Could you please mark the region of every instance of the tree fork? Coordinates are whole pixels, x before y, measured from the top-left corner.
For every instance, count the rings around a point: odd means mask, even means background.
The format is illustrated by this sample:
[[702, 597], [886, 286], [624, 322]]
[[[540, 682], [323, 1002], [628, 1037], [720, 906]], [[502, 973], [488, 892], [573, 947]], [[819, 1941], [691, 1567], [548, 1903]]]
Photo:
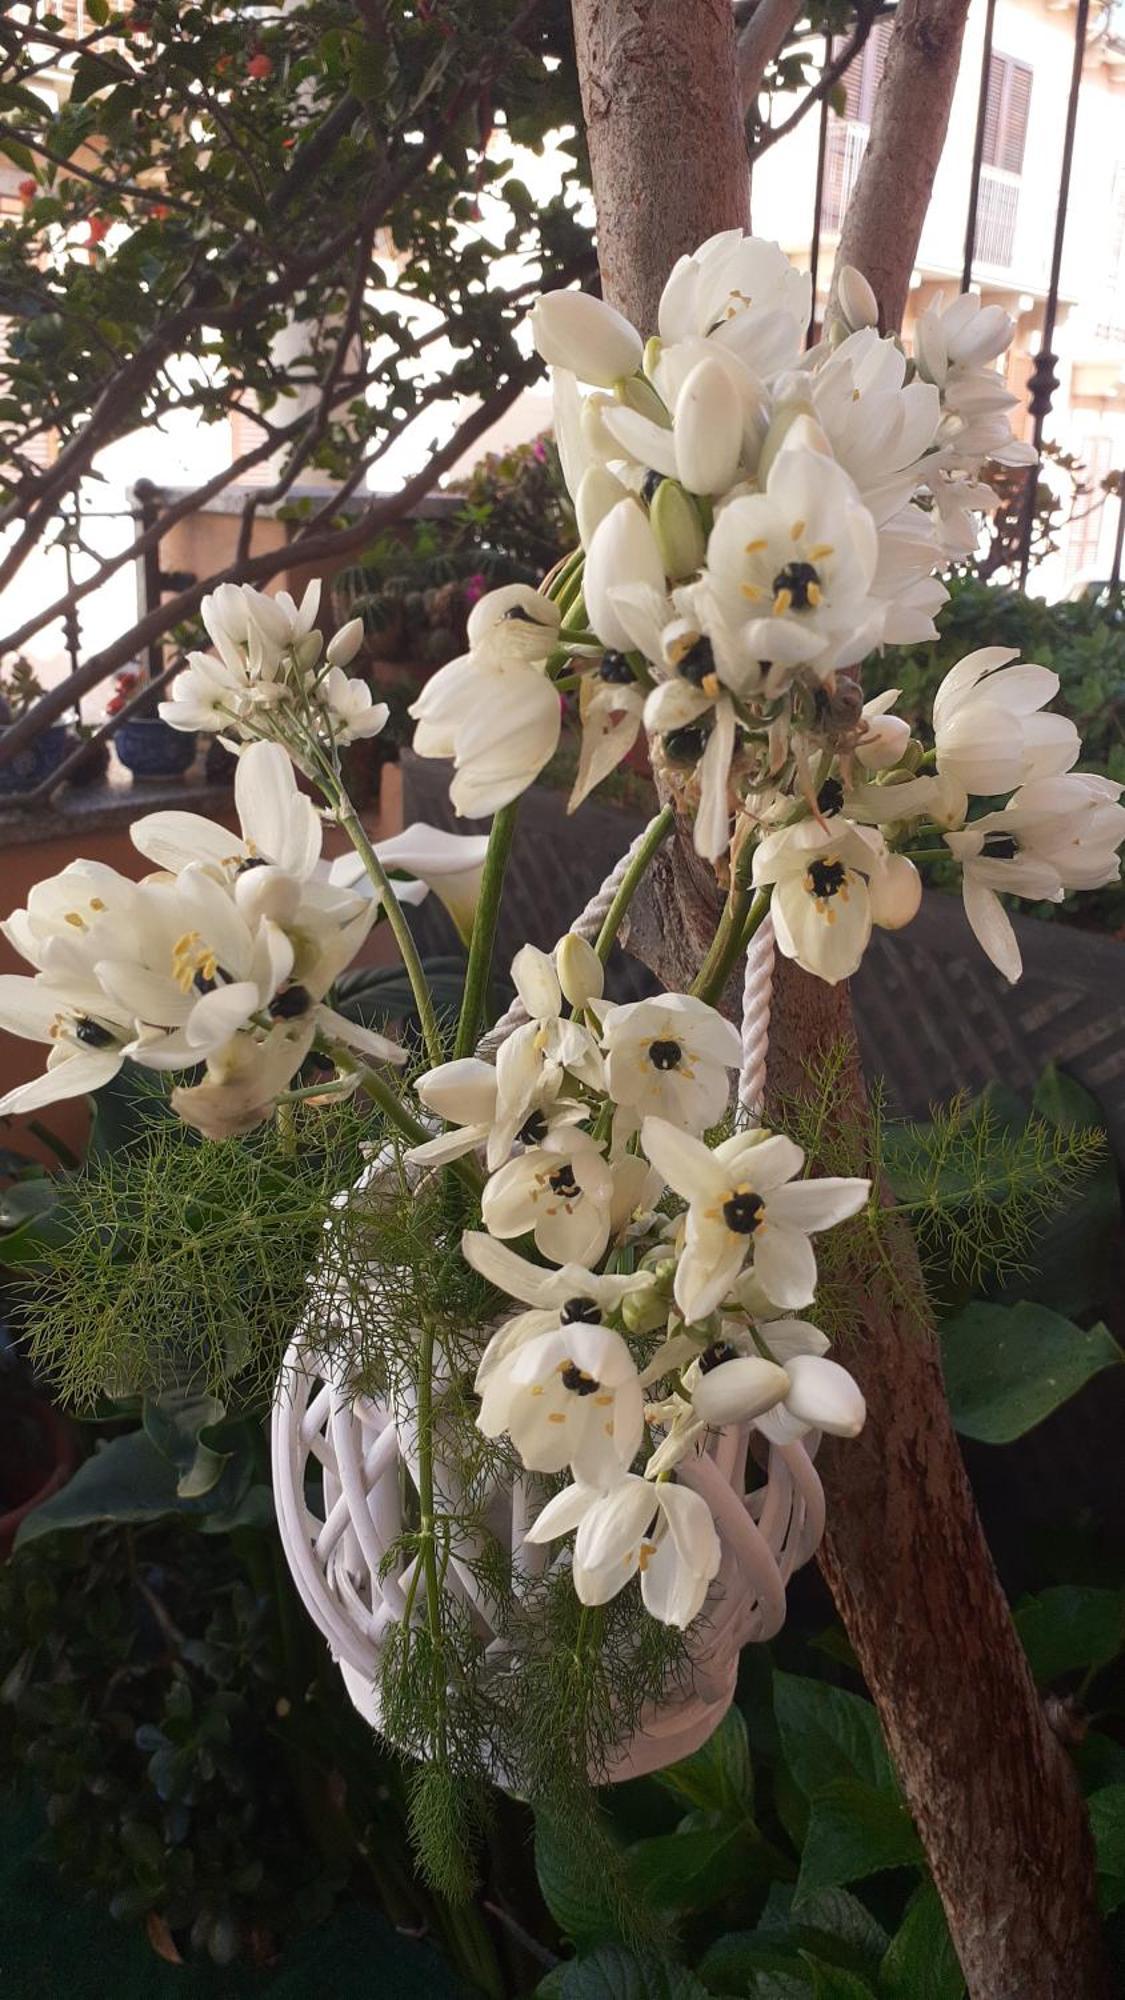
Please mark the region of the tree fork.
[[[855, 1282], [867, 1331], [847, 1358], [869, 1398], [870, 1422], [862, 1441], [822, 1454], [830, 1522], [821, 1562], [874, 1698], [928, 1857], [973, 2000], [1108, 2000], [1088, 1826], [1068, 1759], [1048, 1728], [983, 1536], [944, 1395], [935, 1329], [922, 1310], [905, 1322], [891, 1287], [858, 1255]], [[749, 226], [749, 173], [737, 86], [730, 0], [573, 0], [576, 45], [599, 225], [599, 253], [605, 296], [646, 332], [654, 329], [660, 289], [673, 262], [718, 229]], [[873, 271], [887, 324], [897, 324], [949, 112], [967, 0], [902, 0], [887, 63], [891, 108], [874, 116], [881, 138], [846, 254]], [[770, 1092], [776, 1097], [802, 1087], [819, 1051], [846, 1049], [839, 1110], [851, 1123], [865, 1114], [866, 1096], [847, 988], [828, 988], [779, 958], [770, 1055]], [[686, 986], [719, 908], [681, 826], [654, 866], [649, 901], [632, 911], [628, 944], [672, 986]], [[922, 1301], [924, 1294], [914, 1243], [904, 1226], [894, 1248], [903, 1281]], [[911, 151], [922, 167], [902, 202], [902, 161]]]

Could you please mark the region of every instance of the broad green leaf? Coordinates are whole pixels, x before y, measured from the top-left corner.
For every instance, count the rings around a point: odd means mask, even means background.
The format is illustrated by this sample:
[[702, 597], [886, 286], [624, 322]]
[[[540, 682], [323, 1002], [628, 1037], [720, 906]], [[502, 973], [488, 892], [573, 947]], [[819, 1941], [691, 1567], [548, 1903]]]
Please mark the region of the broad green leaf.
[[177, 1471], [177, 1493], [181, 1499], [201, 1499], [214, 1489], [222, 1475], [229, 1456], [201, 1441], [201, 1433], [208, 1427], [217, 1424], [224, 1414], [224, 1406], [220, 1400], [210, 1395], [183, 1390], [168, 1390], [158, 1397], [145, 1399], [142, 1418], [144, 1429], [158, 1449], [171, 1460]]
[[777, 1672], [773, 1676], [774, 1710], [785, 1761], [801, 1789], [810, 1798], [837, 1779], [857, 1779], [866, 1786], [893, 1795], [897, 1789], [873, 1704], [862, 1698], [818, 1680]]
[[962, 1435], [987, 1443], [1004, 1444], [1024, 1435], [1079, 1391], [1095, 1375], [1125, 1358], [1104, 1324], [1084, 1330], [1045, 1307], [1025, 1301], [1011, 1307], [975, 1302], [941, 1329], [946, 1387], [956, 1427]]
[[58, 1185], [47, 1175], [36, 1175], [10, 1185], [0, 1195], [0, 1231], [13, 1231], [47, 1214], [59, 1200]]
[[1088, 1802], [1089, 1818], [1094, 1841], [1102, 1907], [1107, 1914], [1125, 1903], [1125, 1782], [1108, 1786], [1092, 1795]]
[[807, 2000], [812, 1992], [812, 1974], [781, 1936], [769, 1936], [760, 1929], [756, 1932], [737, 1932], [721, 1937], [710, 1947], [698, 1967], [698, 1973], [709, 1993], [717, 1995], [750, 1996], [750, 2000]]
[[[1068, 1317], [1086, 1317], [1105, 1310], [1115, 1291], [1115, 1246], [1121, 1218], [1121, 1202], [1116, 1163], [1107, 1144], [1103, 1157], [1083, 1181], [1078, 1196], [1046, 1218], [1037, 1239], [1033, 1267], [1018, 1284], [1005, 1287], [1005, 1300], [1030, 1295]], [[1072, 1078], [1050, 1064], [1036, 1087], [1033, 1103], [1036, 1114], [1061, 1130], [1104, 1131], [1104, 1117], [1095, 1099]]]
[[932, 1883], [927, 1881], [916, 1891], [882, 1963], [879, 1992], [889, 2000], [962, 2000], [966, 1987], [950, 1937], [941, 1901]]
[[691, 1972], [668, 1961], [637, 1957], [618, 1945], [604, 1944], [590, 1956], [568, 1965], [556, 1991], [562, 2000], [707, 2000], [707, 1990]]
[[730, 1815], [741, 1813], [749, 1816], [753, 1808], [753, 1776], [745, 1721], [740, 1711], [732, 1705], [708, 1741], [691, 1756], [653, 1775], [663, 1787], [697, 1807], [721, 1811]]
[[535, 1813], [535, 1866], [542, 1897], [557, 1925], [579, 1950], [587, 1950], [612, 1936], [615, 1928], [613, 1904], [607, 1887], [591, 1866], [583, 1866], [583, 1853], [573, 1837], [546, 1812]]
[[729, 1821], [710, 1826], [698, 1826], [636, 1842], [626, 1852], [626, 1870], [631, 1883], [653, 1909], [658, 1911], [704, 1909], [742, 1890], [749, 1882], [771, 1877], [784, 1862], [746, 1821]]
[[889, 1868], [921, 1864], [923, 1853], [907, 1809], [898, 1799], [853, 1779], [837, 1779], [813, 1798], [798, 1887], [799, 1896], [809, 1890], [846, 1884]]
[[1047, 1683], [1070, 1671], [1100, 1667], [1109, 1663], [1125, 1648], [1125, 1592], [1074, 1585], [1052, 1587], [1018, 1605], [1014, 1615], [1015, 1623], [1036, 1680]]
[[84, 1462], [68, 1483], [25, 1518], [17, 1536], [17, 1548], [58, 1530], [81, 1527], [102, 1521], [132, 1522], [154, 1519], [177, 1509], [176, 1468], [141, 1429], [112, 1440]]
[[875, 1989], [860, 1975], [839, 1967], [824, 1963], [808, 1953], [802, 1952], [801, 1957], [812, 1975], [814, 2000], [876, 2000]]
[[804, 1891], [793, 1898], [787, 1922], [794, 1941], [824, 1958], [845, 1963], [859, 1970], [876, 1970], [887, 1947], [887, 1933], [859, 1899], [841, 1887]]

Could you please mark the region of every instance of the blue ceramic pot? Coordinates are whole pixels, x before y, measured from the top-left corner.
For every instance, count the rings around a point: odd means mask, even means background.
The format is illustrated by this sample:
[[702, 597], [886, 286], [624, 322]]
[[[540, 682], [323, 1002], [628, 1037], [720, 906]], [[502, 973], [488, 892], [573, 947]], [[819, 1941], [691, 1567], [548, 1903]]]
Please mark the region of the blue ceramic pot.
[[59, 766], [75, 745], [65, 724], [55, 724], [50, 726], [13, 758], [0, 766], [0, 797], [32, 791]]
[[177, 775], [186, 771], [195, 760], [197, 735], [175, 729], [158, 717], [128, 719], [117, 728], [112, 739], [119, 760], [137, 778]]

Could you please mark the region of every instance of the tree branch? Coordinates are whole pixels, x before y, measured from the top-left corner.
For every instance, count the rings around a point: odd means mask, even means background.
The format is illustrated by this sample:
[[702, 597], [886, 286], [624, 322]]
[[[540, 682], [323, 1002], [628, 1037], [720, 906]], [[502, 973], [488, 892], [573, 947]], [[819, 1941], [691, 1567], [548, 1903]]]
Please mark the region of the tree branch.
[[867, 41], [879, 13], [879, 0], [859, 0], [857, 7], [857, 24], [852, 35], [838, 57], [826, 66], [816, 84], [812, 86], [792, 113], [778, 125], [761, 128], [755, 136], [753, 154], [755, 160], [797, 126], [811, 108], [829, 94], [841, 80]]
[[805, 11], [807, 0], [759, 0], [738, 38], [736, 56], [739, 93], [743, 114], [749, 114], [755, 107], [766, 70], [776, 58], [797, 21]]

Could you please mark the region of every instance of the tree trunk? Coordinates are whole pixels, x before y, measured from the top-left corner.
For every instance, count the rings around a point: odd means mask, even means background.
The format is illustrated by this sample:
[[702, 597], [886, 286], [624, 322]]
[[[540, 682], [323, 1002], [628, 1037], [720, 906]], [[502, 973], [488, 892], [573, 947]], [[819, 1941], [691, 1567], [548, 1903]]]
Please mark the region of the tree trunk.
[[884, 73], [876, 98], [868, 143], [843, 224], [835, 268], [853, 265], [869, 280], [880, 306], [880, 323], [885, 331], [901, 325], [915, 256], [947, 130], [969, 0], [902, 0], [895, 14]]
[[[894, 1243], [900, 1284], [892, 1288], [866, 1260], [853, 1274], [866, 1332], [847, 1358], [869, 1398], [870, 1421], [861, 1441], [823, 1451], [830, 1520], [822, 1564], [874, 1698], [936, 1881], [973, 2000], [1102, 2000], [1109, 1992], [1096, 1909], [1091, 1846], [1082, 1803], [1064, 1752], [1048, 1729], [976, 1516], [942, 1385], [938, 1349], [912, 1239], [904, 1227]], [[588, 124], [604, 292], [646, 332], [653, 330], [660, 287], [675, 259], [717, 229], [746, 223], [748, 185], [728, 0], [573, 0], [581, 86]], [[895, 116], [876, 114], [865, 203], [845, 253], [868, 273], [890, 323], [898, 322], [948, 115], [967, 0], [902, 0], [887, 69]], [[847, 989], [827, 987], [778, 958], [769, 1082], [774, 1095], [800, 1088], [819, 1049], [847, 1048], [838, 1109], [852, 1123], [862, 1120], [866, 1099]], [[628, 942], [673, 987], [690, 979], [713, 929], [718, 901], [682, 834], [660, 857], [648, 906], [637, 907]], [[903, 1285], [921, 1303], [906, 1324], [899, 1305]], [[913, 89], [908, 128], [902, 123], [902, 91]]]

